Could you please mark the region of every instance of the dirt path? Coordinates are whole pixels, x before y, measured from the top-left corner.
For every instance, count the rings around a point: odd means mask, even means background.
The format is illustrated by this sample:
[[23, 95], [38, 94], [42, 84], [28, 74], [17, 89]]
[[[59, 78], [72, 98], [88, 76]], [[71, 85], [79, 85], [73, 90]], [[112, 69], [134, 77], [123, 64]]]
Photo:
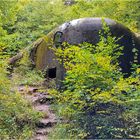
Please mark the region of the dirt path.
[[55, 115], [51, 109], [50, 110], [50, 105], [52, 101], [52, 99], [47, 92], [48, 91], [43, 92], [43, 90], [39, 87], [24, 86], [20, 86], [19, 88], [18, 86], [18, 91], [26, 96], [24, 97], [27, 98], [32, 104], [35, 109], [36, 110], [44, 113], [45, 114], [43, 118], [36, 124], [36, 130], [34, 135], [31, 140], [48, 140], [48, 134], [52, 131], [53, 127], [57, 122], [57, 119]]

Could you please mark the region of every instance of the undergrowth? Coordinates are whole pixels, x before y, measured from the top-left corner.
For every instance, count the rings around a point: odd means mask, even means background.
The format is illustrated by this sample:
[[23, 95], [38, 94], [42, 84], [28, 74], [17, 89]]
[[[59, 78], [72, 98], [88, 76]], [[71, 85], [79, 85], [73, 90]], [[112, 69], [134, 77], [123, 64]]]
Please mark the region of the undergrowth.
[[[53, 89], [49, 91], [56, 100], [56, 107], [54, 107], [58, 113], [59, 116], [63, 116], [63, 120], [69, 123], [60, 124], [56, 129], [57, 132], [52, 134], [52, 139], [60, 135], [62, 139], [67, 137], [68, 139], [77, 137], [79, 139], [107, 139], [140, 138], [140, 130], [139, 126], [140, 122], [139, 114], [140, 108], [139, 109], [140, 93], [140, 68], [137, 66], [133, 72], [129, 77], [125, 78], [123, 73], [120, 70], [119, 64], [117, 60], [121, 54], [122, 47], [118, 46], [114, 37], [109, 36], [105, 39], [101, 35], [101, 40], [97, 45], [93, 45], [86, 43], [79, 45], [81, 46], [69, 45], [66, 43], [63, 44], [63, 49], [59, 48], [56, 50], [56, 54], [60, 59], [60, 64], [63, 58], [65, 70], [66, 68], [66, 75], [63, 88], [59, 91]], [[114, 53], [113, 50], [118, 49], [118, 52]], [[63, 130], [66, 135], [62, 135]]]
[[23, 58], [18, 62], [17, 62], [15, 67], [14, 68], [12, 76], [12, 80], [14, 80], [14, 83], [18, 85], [41, 85], [44, 81], [44, 77], [42, 72], [35, 69], [33, 69], [33, 67], [29, 59], [29, 51], [27, 48], [22, 51], [23, 55]]
[[0, 103], [0, 139], [8, 140], [9, 139], [20, 139], [22, 140], [29, 139], [31, 136], [36, 123], [42, 115], [42, 114], [33, 110], [30, 103], [29, 103], [17, 92], [15, 90], [13, 86], [13, 81], [9, 81], [11, 80], [8, 78], [7, 66], [5, 61], [0, 61]]

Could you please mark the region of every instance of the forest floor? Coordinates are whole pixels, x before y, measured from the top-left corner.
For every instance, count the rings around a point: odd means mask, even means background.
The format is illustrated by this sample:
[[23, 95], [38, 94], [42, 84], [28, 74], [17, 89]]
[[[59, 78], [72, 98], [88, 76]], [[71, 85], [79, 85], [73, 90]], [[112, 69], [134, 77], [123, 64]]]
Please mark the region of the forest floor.
[[57, 120], [56, 116], [53, 111], [50, 107], [52, 103], [52, 98], [48, 93], [46, 89], [43, 88], [45, 87], [35, 86], [19, 86], [18, 89], [19, 92], [30, 102], [35, 110], [38, 111], [42, 112], [44, 114], [40, 121], [36, 123], [36, 128], [32, 138], [30, 139], [33, 140], [48, 140], [48, 134], [53, 130], [53, 126], [57, 123], [58, 119]]

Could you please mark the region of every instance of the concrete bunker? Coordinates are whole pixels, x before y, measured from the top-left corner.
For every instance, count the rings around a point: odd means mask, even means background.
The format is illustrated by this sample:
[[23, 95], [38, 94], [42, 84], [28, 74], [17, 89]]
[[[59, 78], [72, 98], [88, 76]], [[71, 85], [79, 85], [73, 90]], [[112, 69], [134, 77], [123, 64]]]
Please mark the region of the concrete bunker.
[[[67, 42], [70, 44], [78, 45], [84, 42], [87, 42], [95, 45], [95, 44], [99, 42], [100, 38], [99, 33], [100, 30], [103, 30], [103, 27], [102, 18], [81, 18], [83, 19], [78, 19], [67, 22], [63, 24], [54, 30], [44, 37], [35, 42], [32, 50], [30, 55], [33, 63], [37, 69], [45, 71], [46, 69], [47, 73], [46, 78], [54, 79], [55, 77], [57, 86], [61, 86], [61, 82], [64, 78], [65, 72], [63, 65], [59, 63], [52, 48], [64, 47], [62, 45], [63, 42]], [[127, 75], [130, 75], [131, 71], [131, 64], [134, 60], [134, 56], [133, 49], [135, 48], [139, 51], [137, 56], [138, 60], [137, 64], [140, 64], [140, 40], [136, 37], [137, 36], [133, 33], [127, 28], [121, 24], [114, 21], [110, 19], [105, 18], [104, 20], [109, 28], [110, 28], [111, 35], [117, 37], [115, 38], [120, 38], [118, 42], [117, 42], [120, 46], [124, 46], [123, 50], [122, 51], [123, 55], [119, 57], [119, 64], [122, 69], [122, 73], [127, 73]]]
[[[64, 70], [63, 65], [59, 63], [56, 57], [55, 53], [53, 49], [55, 47], [61, 47], [62, 42], [61, 41], [62, 34], [61, 32], [57, 32], [53, 35], [55, 36], [47, 37], [45, 37], [37, 40], [33, 45], [33, 48], [31, 49], [30, 56], [31, 61], [34, 66], [35, 67], [39, 70], [43, 71], [44, 75], [44, 76], [48, 82], [53, 81], [51, 80], [55, 81], [58, 88], [61, 86], [61, 80], [65, 79], [64, 78]], [[48, 39], [49, 41], [46, 40]]]

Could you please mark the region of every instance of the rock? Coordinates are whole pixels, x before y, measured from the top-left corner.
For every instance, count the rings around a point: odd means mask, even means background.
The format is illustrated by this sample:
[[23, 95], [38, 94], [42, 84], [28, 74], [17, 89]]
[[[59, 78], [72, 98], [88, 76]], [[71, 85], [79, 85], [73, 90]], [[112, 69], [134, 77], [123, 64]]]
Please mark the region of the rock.
[[39, 122], [35, 125], [39, 128], [43, 128], [55, 126], [53, 125], [57, 123], [57, 121], [53, 119], [41, 119], [43, 120], [39, 120], [41, 121]]
[[47, 135], [48, 133], [47, 129], [43, 129], [45, 128], [36, 130], [36, 134], [39, 135]]
[[28, 86], [26, 87], [27, 86], [23, 87], [25, 86], [20, 86], [18, 89], [19, 92], [23, 92], [27, 94], [31, 94], [30, 95], [37, 92], [38, 88], [34, 87], [29, 86], [31, 87]]
[[70, 6], [76, 3], [76, 1], [74, 0], [65, 0], [64, 3], [64, 5]]
[[53, 99], [52, 97], [47, 95], [48, 96], [44, 96], [42, 97], [37, 99], [35, 102], [39, 102], [41, 104], [47, 103], [45, 102], [51, 103]]
[[44, 104], [40, 104], [34, 107], [37, 111], [45, 112], [49, 112], [49, 108], [48, 105]]

